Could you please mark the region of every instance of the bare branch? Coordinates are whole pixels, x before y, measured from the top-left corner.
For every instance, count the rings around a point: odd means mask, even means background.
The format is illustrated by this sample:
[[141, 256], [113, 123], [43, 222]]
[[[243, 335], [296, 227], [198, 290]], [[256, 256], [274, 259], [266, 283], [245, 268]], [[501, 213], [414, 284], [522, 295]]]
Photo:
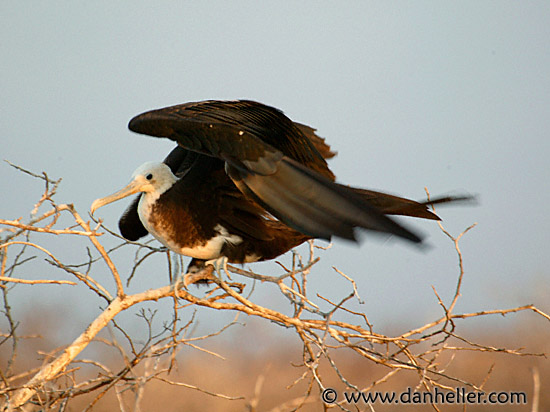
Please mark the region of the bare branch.
[[8, 282], [26, 284], [31, 284], [29, 285], [38, 284], [61, 284], [76, 285], [76, 283], [71, 281], [57, 280], [34, 280], [16, 279], [18, 278], [0, 276], [0, 282]]

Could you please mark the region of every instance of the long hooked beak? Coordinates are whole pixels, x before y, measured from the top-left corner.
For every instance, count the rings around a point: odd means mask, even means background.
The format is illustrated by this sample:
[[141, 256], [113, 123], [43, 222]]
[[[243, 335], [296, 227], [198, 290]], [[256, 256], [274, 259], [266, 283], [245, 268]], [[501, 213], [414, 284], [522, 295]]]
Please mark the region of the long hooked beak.
[[103, 198], [97, 199], [92, 203], [90, 211], [92, 215], [97, 209], [105, 205], [121, 199], [141, 191], [143, 184], [135, 180], [134, 180], [127, 185], [127, 186], [120, 190], [110, 195]]

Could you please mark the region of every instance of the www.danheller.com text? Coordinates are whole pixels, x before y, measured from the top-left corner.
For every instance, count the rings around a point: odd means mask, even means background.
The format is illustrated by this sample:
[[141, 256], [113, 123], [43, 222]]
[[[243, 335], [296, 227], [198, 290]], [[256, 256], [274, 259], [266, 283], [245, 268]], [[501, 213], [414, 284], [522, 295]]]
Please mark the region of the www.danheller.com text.
[[341, 402], [352, 404], [361, 402], [370, 403], [395, 404], [491, 404], [499, 405], [504, 404], [527, 404], [527, 396], [525, 392], [503, 391], [494, 391], [490, 392], [476, 391], [472, 391], [462, 387], [458, 387], [452, 391], [445, 390], [435, 387], [433, 391], [418, 391], [408, 388], [404, 392], [364, 391], [343, 391], [339, 393], [334, 389], [328, 387], [322, 392], [321, 397], [325, 403], [330, 404]]

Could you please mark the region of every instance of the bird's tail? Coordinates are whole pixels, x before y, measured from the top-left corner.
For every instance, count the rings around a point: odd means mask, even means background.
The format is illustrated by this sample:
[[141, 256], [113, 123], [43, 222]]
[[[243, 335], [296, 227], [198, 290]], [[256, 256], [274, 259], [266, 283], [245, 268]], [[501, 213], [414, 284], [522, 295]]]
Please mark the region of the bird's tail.
[[400, 215], [427, 219], [436, 220], [441, 220], [437, 215], [428, 209], [430, 205], [471, 201], [475, 198], [471, 196], [443, 196], [420, 202], [380, 192], [364, 189], [350, 187], [354, 192], [360, 195], [363, 199], [383, 213], [391, 215]]

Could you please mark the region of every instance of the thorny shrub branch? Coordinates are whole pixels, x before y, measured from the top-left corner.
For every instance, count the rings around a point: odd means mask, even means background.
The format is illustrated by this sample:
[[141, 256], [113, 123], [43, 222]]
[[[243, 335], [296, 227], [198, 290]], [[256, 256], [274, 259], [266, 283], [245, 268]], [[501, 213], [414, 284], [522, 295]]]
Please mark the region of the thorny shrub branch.
[[[122, 393], [128, 389], [134, 390], [136, 411], [143, 396], [143, 388], [148, 382], [156, 381], [198, 391], [227, 400], [245, 399], [173, 380], [168, 377], [176, 360], [176, 353], [183, 347], [193, 348], [217, 357], [222, 356], [199, 346], [199, 342], [212, 338], [238, 322], [238, 313], [262, 318], [294, 331], [303, 344], [302, 373], [289, 387], [305, 380], [307, 388], [301, 397], [284, 404], [295, 411], [312, 402], [320, 402], [318, 394], [326, 387], [321, 361], [326, 361], [346, 388], [357, 390], [369, 390], [389, 380], [398, 373], [415, 373], [418, 378], [418, 386], [429, 390], [433, 388], [451, 389], [458, 383], [479, 391], [485, 382], [473, 383], [447, 373], [446, 366], [439, 363], [438, 358], [442, 353], [464, 351], [503, 352], [513, 355], [535, 355], [516, 350], [488, 346], [469, 341], [457, 334], [455, 320], [525, 311], [532, 311], [550, 321], [550, 316], [532, 305], [470, 313], [454, 313], [464, 275], [463, 258], [458, 242], [475, 224], [469, 227], [457, 236], [453, 236], [440, 226], [453, 243], [458, 256], [459, 271], [455, 293], [450, 303], [446, 305], [434, 288], [437, 301], [443, 310], [443, 317], [395, 336], [387, 336], [374, 331], [365, 314], [347, 308], [346, 304], [354, 298], [361, 303], [356, 282], [352, 277], [334, 268], [350, 285], [350, 292], [338, 299], [316, 295], [317, 303], [308, 291], [307, 280], [319, 258], [315, 256], [317, 247], [311, 241], [307, 260], [294, 252], [291, 265], [281, 276], [265, 275], [229, 265], [230, 272], [267, 284], [274, 284], [294, 310], [292, 316], [269, 308], [254, 300], [253, 290], [247, 290], [247, 284], [225, 281], [223, 275], [213, 279], [209, 290], [202, 298], [182, 287], [180, 282], [133, 294], [126, 294], [119, 272], [110, 255], [121, 246], [135, 247], [136, 242], [125, 242], [108, 251], [101, 243], [104, 228], [100, 221], [94, 228], [69, 204], [56, 204], [53, 198], [60, 182], [51, 180], [45, 173], [37, 175], [14, 165], [23, 172], [43, 180], [45, 188], [28, 221], [0, 219], [0, 286], [3, 296], [3, 314], [7, 321], [7, 330], [0, 333], [0, 346], [10, 347], [11, 355], [0, 369], [0, 402], [5, 410], [13, 410], [27, 404], [43, 408], [55, 407], [62, 411], [70, 400], [85, 394], [94, 394], [86, 410], [91, 409], [108, 391], [114, 391], [120, 402]], [[18, 325], [9, 303], [9, 292], [14, 286], [26, 288], [28, 284], [55, 284], [41, 287], [63, 287], [81, 285], [108, 304], [72, 343], [49, 354], [43, 367], [22, 372], [16, 370], [18, 343], [27, 337], [17, 334]], [[140, 315], [148, 331], [147, 339], [140, 343], [116, 323], [117, 315], [140, 303], [168, 298], [174, 301], [174, 318], [158, 331], [154, 325], [155, 312], [141, 310]], [[366, 362], [371, 362], [387, 368], [387, 374], [364, 388], [350, 380], [332, 355], [341, 350], [353, 352]], [[192, 305], [216, 310], [237, 312], [235, 319], [219, 330], [203, 336], [193, 336], [195, 311], [186, 323], [180, 317], [180, 311]], [[68, 241], [74, 236], [88, 240], [95, 253], [86, 248], [87, 260], [80, 264], [68, 264], [45, 247], [49, 234]], [[115, 369], [95, 359], [76, 359], [80, 352], [93, 342], [115, 348], [123, 360], [123, 366]], [[62, 270], [61, 274], [73, 279], [24, 279], [26, 264], [40, 254], [47, 256], [47, 262]], [[138, 243], [132, 276], [141, 262], [165, 250]], [[168, 255], [169, 279], [178, 279], [181, 265]], [[109, 269], [116, 291], [110, 291], [99, 264], [105, 264]], [[261, 387], [260, 379], [252, 398], [247, 401], [251, 411], [257, 406]], [[123, 342], [112, 332], [108, 340], [97, 335], [106, 326], [121, 333]], [[76, 372], [83, 367], [95, 368], [97, 373], [82, 377]], [[354, 322], [339, 320], [340, 313], [357, 318]], [[347, 410], [344, 402], [324, 406]], [[144, 372], [139, 373], [136, 365], [144, 364]], [[321, 310], [321, 304], [328, 305], [328, 310]]]

